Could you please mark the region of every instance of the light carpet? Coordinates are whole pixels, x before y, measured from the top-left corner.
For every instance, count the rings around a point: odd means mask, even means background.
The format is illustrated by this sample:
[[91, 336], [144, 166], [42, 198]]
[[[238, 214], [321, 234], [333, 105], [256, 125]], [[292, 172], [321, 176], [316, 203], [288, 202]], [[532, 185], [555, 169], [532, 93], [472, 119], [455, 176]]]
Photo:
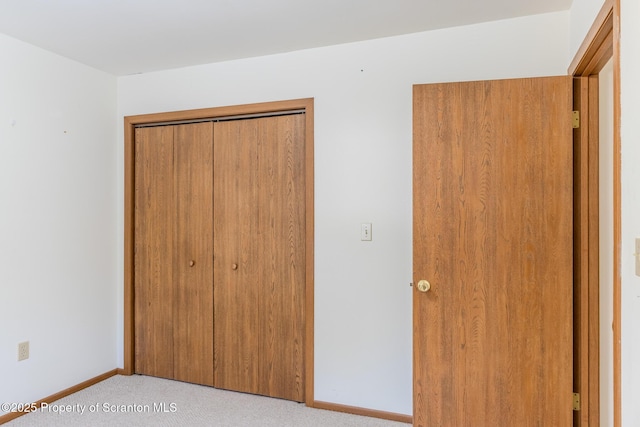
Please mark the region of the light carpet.
[[88, 388], [68, 396], [5, 424], [6, 427], [39, 426], [53, 427], [88, 426], [96, 427], [109, 426], [155, 427], [159, 426], [210, 427], [263, 427], [339, 427], [407, 427], [409, 424], [324, 410], [308, 408], [303, 404], [283, 400], [221, 390], [209, 387], [139, 375], [129, 376], [117, 375]]

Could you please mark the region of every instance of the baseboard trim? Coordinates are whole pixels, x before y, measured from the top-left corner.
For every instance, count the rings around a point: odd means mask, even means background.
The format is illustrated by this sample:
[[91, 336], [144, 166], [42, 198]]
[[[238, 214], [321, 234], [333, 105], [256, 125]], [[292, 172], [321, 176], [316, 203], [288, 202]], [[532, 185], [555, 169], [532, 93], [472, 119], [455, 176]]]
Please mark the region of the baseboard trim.
[[[100, 375], [73, 386], [35, 402], [35, 407], [39, 408], [44, 403], [49, 404], [62, 398], [89, 387], [116, 375], [118, 374], [119, 369], [114, 369], [112, 370]], [[25, 411], [23, 412], [13, 412], [0, 416], [0, 426], [29, 412]]]
[[325, 402], [319, 401], [314, 401], [312, 407], [318, 409], [330, 410], [340, 412], [363, 416], [365, 416], [382, 419], [401, 422], [411, 424], [413, 421], [413, 417], [409, 415], [400, 414], [382, 411], [363, 408]]

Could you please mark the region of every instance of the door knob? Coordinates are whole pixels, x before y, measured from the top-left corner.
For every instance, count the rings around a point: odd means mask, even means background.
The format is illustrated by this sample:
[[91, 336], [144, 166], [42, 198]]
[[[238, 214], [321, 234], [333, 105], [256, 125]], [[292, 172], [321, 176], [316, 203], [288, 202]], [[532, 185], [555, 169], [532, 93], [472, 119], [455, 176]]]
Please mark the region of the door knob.
[[418, 290], [425, 293], [429, 291], [431, 288], [431, 287], [430, 283], [426, 280], [420, 280], [417, 285]]
[[238, 264], [234, 263], [233, 265], [232, 263], [232, 268], [233, 270], [237, 270], [238, 268]]
[[195, 261], [194, 260], [190, 260], [189, 265], [191, 267], [193, 267], [195, 265]]

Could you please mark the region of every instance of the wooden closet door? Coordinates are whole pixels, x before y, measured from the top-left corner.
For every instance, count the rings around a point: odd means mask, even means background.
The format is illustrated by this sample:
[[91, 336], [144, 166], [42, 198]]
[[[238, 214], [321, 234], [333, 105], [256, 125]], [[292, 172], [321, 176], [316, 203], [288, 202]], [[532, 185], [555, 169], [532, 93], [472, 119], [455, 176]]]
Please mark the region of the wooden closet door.
[[257, 247], [257, 283], [261, 283], [259, 337], [260, 371], [259, 394], [299, 401], [304, 399], [304, 365], [303, 361], [305, 284], [305, 219], [304, 144], [304, 115], [298, 114], [257, 120], [257, 156], [258, 162], [257, 223], [258, 239], [254, 242]]
[[215, 276], [214, 280], [215, 322], [215, 386], [223, 388], [298, 401], [304, 400], [304, 308], [305, 250], [304, 115], [282, 116], [216, 123], [214, 130], [214, 235]]
[[175, 204], [174, 245], [173, 298], [174, 328], [174, 379], [189, 382], [213, 386], [213, 205], [213, 122], [181, 125], [174, 126], [174, 192]]
[[173, 282], [174, 194], [173, 129], [169, 127], [136, 128], [135, 137], [135, 223], [134, 279], [135, 367], [136, 373], [167, 378], [173, 378]]
[[257, 234], [254, 211], [256, 204], [255, 194], [257, 187], [256, 128], [247, 125], [248, 121], [215, 123], [214, 128], [214, 338], [215, 345], [214, 358], [214, 386], [220, 388], [257, 393], [258, 369], [256, 360], [259, 356], [257, 349], [258, 319], [260, 315], [258, 304], [259, 283], [255, 281], [255, 262], [257, 252], [252, 244]]
[[212, 123], [187, 124], [136, 129], [135, 293], [136, 365], [137, 373], [209, 385], [213, 385], [213, 288], [212, 233], [213, 173]]

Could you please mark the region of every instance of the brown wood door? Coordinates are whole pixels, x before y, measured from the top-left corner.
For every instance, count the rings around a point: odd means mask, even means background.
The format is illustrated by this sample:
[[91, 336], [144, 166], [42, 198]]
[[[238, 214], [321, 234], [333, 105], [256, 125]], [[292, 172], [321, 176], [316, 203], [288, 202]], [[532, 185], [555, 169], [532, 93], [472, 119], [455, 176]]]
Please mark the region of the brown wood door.
[[173, 257], [174, 191], [173, 128], [169, 127], [137, 128], [135, 134], [135, 189], [134, 284], [136, 297], [134, 301], [135, 347], [135, 372], [143, 374], [167, 378], [173, 378]]
[[215, 123], [214, 132], [214, 283], [215, 387], [299, 401], [304, 401], [304, 332], [305, 244], [304, 117], [300, 114]]
[[213, 386], [213, 182], [213, 123], [188, 124], [175, 126], [174, 136], [175, 186], [174, 264], [174, 379], [189, 382]]
[[136, 129], [135, 254], [135, 282], [136, 372], [149, 375], [208, 385], [213, 385], [213, 228], [212, 222], [213, 198], [213, 123], [193, 124]]
[[569, 426], [572, 422], [572, 181], [571, 78], [562, 77], [422, 85], [414, 86], [413, 209], [413, 257], [414, 283], [428, 279], [432, 290], [423, 293], [414, 288], [414, 425], [419, 426]]

